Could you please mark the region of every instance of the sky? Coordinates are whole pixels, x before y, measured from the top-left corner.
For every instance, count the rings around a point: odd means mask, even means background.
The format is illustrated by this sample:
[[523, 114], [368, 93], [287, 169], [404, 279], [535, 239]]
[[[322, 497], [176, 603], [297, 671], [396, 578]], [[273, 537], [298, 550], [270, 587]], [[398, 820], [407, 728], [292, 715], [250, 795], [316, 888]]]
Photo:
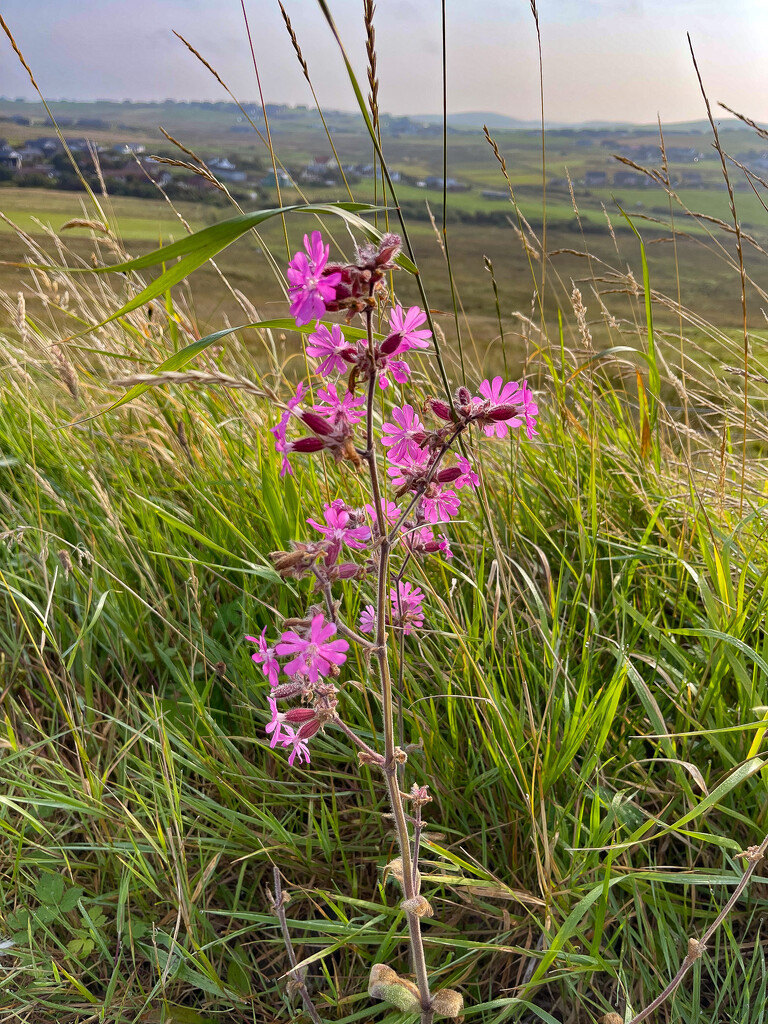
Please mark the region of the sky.
[[[544, 65], [546, 120], [573, 123], [590, 120], [651, 122], [659, 115], [666, 124], [706, 116], [685, 37], [690, 32], [705, 85], [713, 105], [719, 100], [759, 121], [768, 121], [768, 0], [538, 0]], [[227, 99], [219, 84], [171, 33], [175, 28], [200, 50], [241, 100], [254, 101], [259, 96], [240, 0], [0, 0], [0, 9], [48, 99]], [[536, 36], [529, 0], [447, 0], [448, 109], [453, 112], [483, 110], [531, 121], [540, 115]], [[379, 0], [375, 18], [380, 82], [380, 109], [395, 114], [438, 113], [441, 109], [440, 0]], [[276, 0], [245, 0], [265, 101], [311, 105], [311, 94], [291, 48]], [[284, 0], [323, 107], [353, 110], [355, 102], [340, 56], [315, 0]], [[366, 76], [361, 0], [328, 0], [348, 52], [361, 78]], [[35, 98], [34, 91], [5, 37], [0, 35], [0, 96]]]

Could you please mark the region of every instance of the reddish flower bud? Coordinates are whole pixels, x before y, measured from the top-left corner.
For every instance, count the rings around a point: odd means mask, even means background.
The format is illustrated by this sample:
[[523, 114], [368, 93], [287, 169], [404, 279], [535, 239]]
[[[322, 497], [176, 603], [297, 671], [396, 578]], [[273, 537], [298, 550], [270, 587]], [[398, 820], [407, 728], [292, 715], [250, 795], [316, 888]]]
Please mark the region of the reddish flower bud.
[[310, 411], [306, 411], [301, 414], [301, 418], [305, 424], [317, 434], [323, 436], [331, 435], [333, 429], [326, 419], [316, 413]]
[[313, 708], [298, 707], [291, 709], [285, 713], [285, 720], [292, 724], [302, 724], [315, 719], [315, 712]]
[[471, 401], [471, 392], [464, 386], [462, 386], [457, 389], [456, 396], [457, 401], [461, 406], [468, 405]]
[[272, 695], [275, 699], [291, 699], [301, 694], [304, 688], [301, 683], [289, 682], [273, 688]]
[[445, 402], [432, 398], [428, 398], [425, 403], [425, 409], [431, 412], [436, 416], [446, 421], [451, 421], [452, 417], [450, 406]]
[[487, 414], [488, 418], [494, 421], [505, 421], [519, 414], [521, 410], [519, 406], [503, 405], [491, 410]]
[[357, 577], [363, 571], [363, 567], [355, 563], [341, 563], [337, 568], [338, 577], [341, 579], [352, 579]]
[[303, 741], [307, 740], [314, 736], [317, 733], [321, 726], [321, 722], [313, 718], [313, 720], [307, 722], [301, 726], [297, 733], [297, 738]]
[[449, 483], [458, 479], [462, 474], [462, 470], [457, 466], [453, 466], [439, 471], [436, 477], [438, 483]]
[[325, 446], [322, 440], [317, 437], [301, 438], [289, 445], [289, 450], [303, 453], [310, 453], [322, 450]]
[[400, 347], [403, 337], [400, 332], [396, 332], [389, 335], [380, 345], [380, 350], [383, 355], [391, 355], [396, 353]]

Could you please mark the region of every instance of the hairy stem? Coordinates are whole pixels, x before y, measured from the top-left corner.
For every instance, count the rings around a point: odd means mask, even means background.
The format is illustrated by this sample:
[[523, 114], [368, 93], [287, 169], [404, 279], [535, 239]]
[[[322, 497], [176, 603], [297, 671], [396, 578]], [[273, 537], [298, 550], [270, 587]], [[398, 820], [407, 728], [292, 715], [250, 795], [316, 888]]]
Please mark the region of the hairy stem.
[[[274, 866], [274, 894], [267, 892], [272, 904], [273, 909], [278, 918], [285, 947], [293, 972], [297, 965], [297, 961], [287, 923], [285, 908], [286, 899], [282, 889], [279, 867]], [[314, 1024], [324, 1024], [315, 1008], [304, 980], [304, 974], [298, 972], [292, 975], [307, 1012]]]
[[[375, 652], [381, 687], [384, 739], [384, 760], [382, 768], [388, 791], [402, 865], [404, 897], [410, 901], [417, 895], [407, 820], [398, 778], [394, 723], [393, 689], [387, 647], [386, 615], [387, 611], [389, 563], [392, 542], [387, 530], [386, 518], [382, 506], [378, 468], [374, 446], [372, 414], [376, 383], [372, 322], [373, 310], [366, 310], [366, 326], [371, 369], [367, 397], [367, 426], [365, 459], [368, 465], [380, 539], [378, 550], [378, 578], [376, 612], [376, 643]], [[411, 958], [420, 995], [422, 1024], [432, 1024], [431, 997], [419, 917], [414, 913], [406, 912], [409, 931]]]
[[732, 894], [715, 919], [703, 934], [700, 940], [690, 938], [688, 951], [677, 973], [664, 990], [643, 1010], [630, 1020], [630, 1024], [639, 1024], [646, 1019], [671, 996], [678, 987], [692, 965], [703, 955], [708, 941], [733, 908], [768, 850], [768, 834], [759, 846], [751, 847], [741, 855], [747, 859], [748, 865]]

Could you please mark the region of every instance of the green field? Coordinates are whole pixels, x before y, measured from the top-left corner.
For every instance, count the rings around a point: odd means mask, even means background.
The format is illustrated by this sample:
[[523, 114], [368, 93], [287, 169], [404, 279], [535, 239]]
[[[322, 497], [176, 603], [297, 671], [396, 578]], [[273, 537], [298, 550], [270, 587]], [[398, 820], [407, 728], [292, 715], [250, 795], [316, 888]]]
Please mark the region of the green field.
[[[448, 196], [453, 210], [509, 212], [512, 222], [447, 221], [452, 283], [440, 241], [441, 193], [403, 186], [404, 204], [430, 199], [439, 233], [420, 214], [407, 222], [416, 261], [441, 338], [412, 359], [412, 384], [370, 392], [375, 429], [405, 400], [433, 425], [426, 401], [465, 381], [474, 390], [485, 375], [526, 376], [540, 406], [539, 435], [492, 441], [474, 428], [462, 436], [482, 481], [447, 528], [454, 558], [394, 556], [425, 595], [425, 623], [402, 640], [386, 629], [407, 757], [400, 789], [430, 785], [418, 868], [434, 916], [422, 919], [431, 986], [461, 991], [467, 1024], [619, 1024], [650, 1004], [676, 972], [691, 939], [715, 933], [656, 1019], [697, 1024], [764, 1024], [768, 979], [764, 955], [765, 869], [739, 893], [747, 851], [768, 833], [768, 616], [765, 457], [768, 450], [765, 253], [745, 242], [749, 381], [745, 390], [741, 281], [732, 232], [669, 232], [642, 219], [665, 201], [646, 190], [616, 192], [646, 241], [648, 292], [639, 240], [614, 207], [604, 216], [611, 190], [576, 191], [583, 233], [566, 195], [549, 190], [547, 252], [543, 251], [536, 133], [499, 132], [522, 213], [536, 223], [523, 246], [511, 204], [483, 202], [480, 187], [505, 188], [492, 156], [475, 133], [451, 135], [451, 173], [472, 180], [472, 191]], [[293, 765], [266, 738], [268, 686], [244, 637], [266, 630], [271, 641], [325, 595], [305, 579], [279, 580], [269, 554], [316, 537], [308, 521], [340, 494], [358, 506], [369, 499], [359, 459], [293, 453], [296, 476], [283, 478], [271, 431], [307, 365], [296, 330], [243, 328], [204, 348], [196, 343], [210, 331], [288, 315], [282, 272], [305, 232], [320, 226], [338, 256], [353, 258], [353, 241], [340, 218], [292, 215], [276, 217], [121, 317], [102, 323], [175, 263], [102, 276], [87, 271], [186, 237], [186, 228], [163, 199], [105, 199], [109, 232], [62, 225], [95, 213], [80, 193], [1, 186], [0, 246], [0, 1020], [37, 1024], [306, 1024], [283, 932], [267, 896], [277, 868], [290, 895], [284, 926], [324, 1024], [414, 1024], [419, 1017], [366, 995], [372, 965], [412, 972], [391, 807], [375, 759], [361, 762], [332, 718], [312, 740], [312, 763]], [[113, 104], [98, 109], [115, 123], [102, 138], [155, 139], [152, 117], [211, 153], [246, 144], [217, 110]], [[337, 678], [342, 720], [376, 752], [382, 748], [384, 694], [359, 636]], [[440, 173], [440, 138], [384, 138], [393, 166]], [[581, 177], [607, 150], [550, 132], [550, 176], [566, 165]], [[324, 145], [310, 119], [274, 134], [285, 163]], [[353, 625], [376, 592], [371, 578], [333, 584], [343, 620]], [[194, 232], [237, 210], [184, 201], [175, 207]], [[171, 361], [177, 372], [116, 407], [134, 378]], [[768, 235], [756, 196], [737, 192], [737, 206], [758, 242]], [[722, 190], [702, 188], [681, 195], [707, 213], [728, 218]], [[349, 160], [364, 159], [366, 139], [340, 118], [337, 140]], [[414, 275], [399, 271], [390, 282], [403, 303], [421, 302]], [[60, 105], [69, 117], [90, 116], [93, 107]], [[340, 198], [331, 188], [312, 188], [312, 198]], [[719, 928], [716, 918], [732, 894], [738, 896]], [[0, 118], [19, 109], [0, 101]]]

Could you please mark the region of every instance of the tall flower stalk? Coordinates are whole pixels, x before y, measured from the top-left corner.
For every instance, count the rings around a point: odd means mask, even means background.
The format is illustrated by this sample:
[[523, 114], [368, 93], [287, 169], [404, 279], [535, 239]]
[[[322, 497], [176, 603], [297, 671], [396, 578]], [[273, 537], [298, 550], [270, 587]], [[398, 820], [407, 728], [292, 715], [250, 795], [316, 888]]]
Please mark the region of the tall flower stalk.
[[[316, 321], [306, 348], [323, 382], [314, 405], [304, 404], [309, 391], [302, 382], [272, 432], [282, 460], [281, 475], [293, 473], [291, 455], [324, 452], [367, 473], [371, 502], [359, 509], [340, 497], [326, 505], [322, 516], [306, 518], [311, 539], [294, 541], [290, 550], [271, 554], [277, 570], [283, 577], [312, 578], [317, 599], [300, 619], [289, 620], [273, 648], [265, 636], [247, 637], [258, 646], [253, 657], [268, 680], [271, 718], [266, 727], [270, 748], [289, 747], [288, 765], [311, 761], [310, 741], [326, 727], [338, 727], [356, 748], [359, 762], [379, 769], [386, 786], [400, 856], [389, 867], [402, 889], [401, 907], [407, 919], [413, 981], [397, 974], [388, 964], [373, 965], [368, 992], [429, 1024], [438, 1016], [457, 1017], [463, 1008], [462, 995], [451, 989], [432, 993], [420, 922], [434, 912], [421, 891], [419, 854], [429, 787], [414, 784], [406, 795], [401, 788], [408, 753], [397, 743], [390, 638], [398, 636], [402, 661], [404, 640], [424, 626], [424, 592], [403, 578], [407, 569], [428, 556], [453, 557], [446, 535], [435, 532], [459, 512], [462, 488], [475, 488], [480, 480], [468, 457], [455, 455], [454, 443], [474, 425], [487, 437], [505, 438], [511, 429], [524, 427], [529, 438], [535, 435], [537, 408], [526, 382], [482, 381], [475, 396], [464, 386], [457, 390], [452, 404], [429, 398], [421, 410], [393, 405], [378, 431], [374, 412], [377, 391], [386, 392], [393, 380], [405, 385], [411, 369], [403, 358], [410, 350], [429, 348], [431, 332], [423, 327], [427, 315], [417, 307], [391, 306], [385, 283], [400, 251], [400, 238], [386, 234], [378, 246], [367, 244], [358, 249], [353, 263], [328, 263], [329, 248], [315, 230], [289, 264], [291, 311], [299, 326]], [[374, 661], [382, 711], [382, 752], [367, 744], [344, 718], [342, 672], [351, 644], [360, 649], [367, 665]], [[347, 621], [333, 588], [353, 579], [374, 594], [354, 626]], [[336, 311], [362, 318], [366, 336], [349, 341], [341, 326], [321, 319]], [[386, 336], [374, 335], [373, 315], [387, 318]]]

